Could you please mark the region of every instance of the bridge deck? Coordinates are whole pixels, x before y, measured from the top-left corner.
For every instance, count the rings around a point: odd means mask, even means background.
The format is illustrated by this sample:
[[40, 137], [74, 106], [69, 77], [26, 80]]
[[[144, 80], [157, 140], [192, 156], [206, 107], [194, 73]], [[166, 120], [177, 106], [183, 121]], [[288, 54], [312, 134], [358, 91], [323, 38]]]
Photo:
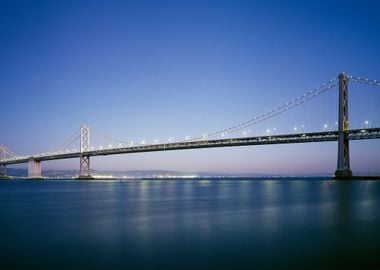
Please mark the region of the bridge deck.
[[[207, 148], [226, 147], [275, 144], [288, 144], [314, 142], [321, 142], [338, 141], [338, 131], [326, 131], [328, 132], [304, 133], [267, 136], [260, 136], [239, 138], [235, 138], [208, 140], [170, 143], [145, 145], [105, 149], [88, 151], [83, 153], [79, 152], [55, 154], [40, 156], [32, 156], [24, 158], [0, 161], [0, 165], [5, 165], [21, 163], [27, 163], [31, 157], [37, 161], [57, 160], [61, 159], [78, 158], [82, 155], [87, 156], [96, 156], [122, 154], [159, 151], [164, 151]], [[349, 140], [355, 140], [376, 139], [380, 138], [380, 128], [371, 128], [367, 129], [363, 129], [349, 130]]]

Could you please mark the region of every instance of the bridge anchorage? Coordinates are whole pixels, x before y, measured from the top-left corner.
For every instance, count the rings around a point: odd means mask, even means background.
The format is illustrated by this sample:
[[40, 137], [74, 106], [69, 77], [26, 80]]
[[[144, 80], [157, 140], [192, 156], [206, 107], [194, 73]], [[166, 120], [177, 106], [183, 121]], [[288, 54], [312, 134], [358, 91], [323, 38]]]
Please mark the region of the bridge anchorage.
[[41, 161], [33, 158], [29, 158], [28, 165], [28, 178], [31, 179], [43, 179], [41, 171]]
[[[162, 151], [169, 151], [191, 149], [244, 146], [278, 144], [289, 144], [315, 142], [338, 142], [337, 168], [334, 174], [334, 179], [352, 179], [359, 178], [354, 176], [350, 168], [349, 141], [355, 140], [380, 139], [380, 127], [370, 127], [366, 121], [366, 126], [359, 129], [349, 129], [348, 106], [348, 82], [351, 81], [373, 86], [380, 87], [380, 82], [351, 76], [341, 73], [338, 78], [334, 78], [313, 90], [307, 92], [303, 95], [259, 116], [229, 128], [191, 139], [176, 141], [169, 140], [167, 143], [137, 144], [116, 139], [103, 135], [87, 126], [83, 125], [61, 146], [59, 151], [51, 152], [29, 156], [18, 156], [4, 146], [0, 146], [0, 179], [7, 179], [6, 166], [11, 164], [28, 163], [28, 179], [41, 179], [41, 161], [75, 158], [79, 158], [80, 164], [79, 176], [75, 179], [93, 179], [90, 172], [90, 157], [123, 154]], [[274, 134], [267, 131], [266, 135], [261, 136], [241, 137], [225, 137], [226, 133], [230, 134], [274, 117], [302, 104], [315, 97], [331, 89], [338, 85], [338, 120], [335, 124], [337, 129], [314, 132], [303, 132], [295, 128], [292, 133], [282, 134]], [[93, 131], [104, 138], [119, 143], [118, 147], [98, 148], [90, 147], [90, 135]], [[79, 141], [80, 151], [67, 149]]]

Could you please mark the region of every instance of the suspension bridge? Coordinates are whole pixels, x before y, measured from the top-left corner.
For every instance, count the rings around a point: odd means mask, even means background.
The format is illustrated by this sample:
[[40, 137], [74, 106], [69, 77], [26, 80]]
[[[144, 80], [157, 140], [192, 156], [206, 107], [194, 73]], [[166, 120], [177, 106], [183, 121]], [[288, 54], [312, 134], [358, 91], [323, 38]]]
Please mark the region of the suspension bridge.
[[[319, 86], [273, 109], [239, 124], [195, 137], [186, 136], [184, 139], [178, 140], [171, 138], [165, 143], [161, 143], [157, 140], [150, 144], [143, 141], [139, 143], [113, 138], [85, 125], [81, 126], [69, 139], [54, 151], [31, 155], [18, 156], [5, 146], [0, 146], [0, 178], [8, 178], [6, 171], [6, 166], [14, 164], [28, 163], [28, 177], [32, 179], [42, 178], [41, 169], [41, 161], [78, 158], [80, 167], [78, 179], [92, 179], [90, 172], [90, 157], [123, 154], [160, 151], [167, 151], [191, 149], [245, 146], [280, 144], [292, 144], [318, 142], [329, 142], [334, 141], [338, 142], [337, 168], [333, 176], [337, 179], [347, 179], [353, 176], [350, 165], [349, 141], [354, 140], [380, 139], [380, 125], [374, 126], [366, 119], [359, 128], [348, 128], [351, 124], [349, 120], [348, 89], [349, 82], [369, 86], [380, 87], [380, 81], [347, 75], [342, 73]], [[276, 128], [266, 129], [264, 134], [250, 136], [250, 128], [277, 118], [299, 107], [313, 107], [309, 104], [321, 95], [332, 91], [338, 95], [336, 99], [328, 99], [336, 104], [337, 110], [328, 114], [333, 114], [332, 119], [336, 119], [331, 125], [323, 124], [322, 130], [306, 130], [304, 124], [292, 128], [292, 132], [275, 134]], [[97, 135], [115, 143], [115, 147], [111, 145], [107, 147], [100, 146], [96, 148], [90, 144], [90, 133], [91, 137]], [[79, 143], [79, 149], [69, 149], [74, 143]], [[243, 130], [243, 136], [232, 136]]]

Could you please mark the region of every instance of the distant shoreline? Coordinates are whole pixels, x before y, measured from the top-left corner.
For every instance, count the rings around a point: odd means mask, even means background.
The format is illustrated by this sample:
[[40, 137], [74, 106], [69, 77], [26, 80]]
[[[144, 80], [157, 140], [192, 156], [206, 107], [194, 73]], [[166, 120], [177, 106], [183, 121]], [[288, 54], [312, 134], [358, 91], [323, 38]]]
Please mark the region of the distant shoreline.
[[[246, 177], [231, 176], [221, 177], [218, 176], [214, 177], [171, 177], [165, 178], [147, 177], [125, 178], [120, 177], [108, 178], [104, 178], [84, 179], [79, 181], [95, 181], [99, 180], [106, 181], [108, 180], [113, 181], [117, 180], [121, 181], [136, 180], [160, 180], [164, 181], [177, 180], [185, 181], [189, 180], [193, 181], [210, 180], [214, 181], [219, 180], [328, 180], [341, 181], [343, 179], [334, 180], [333, 176], [278, 176]], [[61, 178], [47, 177], [32, 179], [25, 177], [14, 177], [10, 176], [7, 178], [1, 180], [55, 180], [59, 181], [72, 180], [76, 180], [78, 179], [65, 177]], [[355, 176], [348, 178], [342, 181], [352, 180], [380, 180], [380, 176]]]

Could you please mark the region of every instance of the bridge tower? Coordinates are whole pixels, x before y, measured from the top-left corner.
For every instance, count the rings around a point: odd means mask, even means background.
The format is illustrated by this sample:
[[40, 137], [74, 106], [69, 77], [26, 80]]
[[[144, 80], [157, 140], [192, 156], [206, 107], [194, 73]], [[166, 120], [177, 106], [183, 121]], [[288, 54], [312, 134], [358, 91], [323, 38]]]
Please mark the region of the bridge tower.
[[88, 126], [82, 125], [80, 129], [80, 150], [81, 154], [80, 159], [80, 173], [78, 179], [93, 179], [90, 174], [90, 157], [85, 153], [90, 150], [90, 131]]
[[[7, 178], [6, 173], [6, 165], [0, 165], [0, 179], [5, 178]], [[0, 146], [0, 160], [6, 158], [5, 153], [5, 147], [1, 145]]]
[[338, 128], [338, 156], [337, 169], [335, 172], [335, 178], [337, 179], [348, 178], [352, 177], [352, 172], [350, 168], [349, 151], [349, 144], [348, 131], [349, 127], [348, 112], [348, 79], [345, 73], [340, 73], [339, 76], [339, 97]]

